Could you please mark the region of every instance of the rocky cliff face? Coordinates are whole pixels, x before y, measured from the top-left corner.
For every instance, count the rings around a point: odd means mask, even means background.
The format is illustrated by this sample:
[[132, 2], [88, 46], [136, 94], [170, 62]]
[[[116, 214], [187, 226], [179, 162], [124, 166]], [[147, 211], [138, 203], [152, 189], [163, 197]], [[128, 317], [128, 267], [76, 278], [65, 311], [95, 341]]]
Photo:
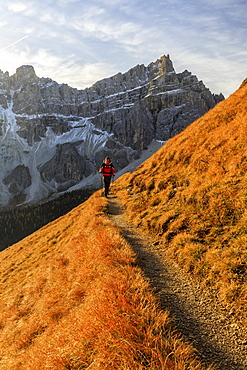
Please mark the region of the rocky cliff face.
[[[59, 84], [48, 78], [38, 78], [32, 66], [23, 66], [17, 69], [15, 74], [11, 76], [7, 73], [0, 72], [0, 204], [4, 206], [12, 201], [16, 203], [40, 201], [55, 192], [68, 189], [75, 184], [82, 186], [89, 183], [86, 179], [95, 174], [105, 156], [110, 155], [118, 171], [140, 156], [141, 152], [154, 140], [165, 141], [181, 131], [188, 125], [214, 107], [216, 103], [225, 98], [211, 93], [198, 78], [187, 71], [176, 74], [169, 56], [164, 56], [147, 66], [139, 65], [126, 72], [99, 81], [89, 88], [82, 90], [72, 88], [65, 84]], [[96, 179], [92, 180], [98, 186]]]

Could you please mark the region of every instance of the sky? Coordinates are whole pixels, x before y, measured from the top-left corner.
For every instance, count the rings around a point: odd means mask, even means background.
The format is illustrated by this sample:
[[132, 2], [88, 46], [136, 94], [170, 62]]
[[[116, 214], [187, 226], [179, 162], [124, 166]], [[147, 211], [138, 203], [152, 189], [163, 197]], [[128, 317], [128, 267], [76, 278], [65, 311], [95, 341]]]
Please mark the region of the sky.
[[0, 0], [0, 70], [13, 75], [18, 67], [29, 64], [33, 66], [38, 77], [48, 77], [59, 83], [65, 83], [72, 87], [83, 89], [104, 78], [110, 77], [120, 72], [124, 73], [138, 64], [148, 65], [168, 53], [177, 74], [186, 69], [199, 78], [215, 94], [223, 93], [226, 98], [236, 90], [247, 76], [247, 0], [74, 0]]

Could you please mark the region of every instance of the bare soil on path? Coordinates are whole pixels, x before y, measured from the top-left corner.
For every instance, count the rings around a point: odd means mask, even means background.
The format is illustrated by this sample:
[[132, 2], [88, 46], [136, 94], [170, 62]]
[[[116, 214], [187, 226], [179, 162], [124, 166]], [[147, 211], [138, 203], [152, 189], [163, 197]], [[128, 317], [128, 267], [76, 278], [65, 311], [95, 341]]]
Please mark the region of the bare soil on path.
[[130, 224], [126, 221], [124, 210], [119, 199], [111, 194], [108, 198], [108, 214], [113, 223], [122, 231], [123, 235], [132, 247], [137, 256], [137, 263], [144, 273], [155, 293], [159, 298], [162, 309], [168, 309], [172, 320], [177, 331], [182, 337], [186, 341], [192, 345], [196, 350], [197, 355], [200, 360], [205, 366], [214, 365], [216, 370], [247, 370], [247, 335], [246, 330], [237, 320], [234, 313], [224, 308], [215, 298], [213, 294], [202, 289], [198, 283], [186, 275], [178, 265], [165, 256], [165, 252], [161, 245], [150, 236], [142, 233], [135, 227]]

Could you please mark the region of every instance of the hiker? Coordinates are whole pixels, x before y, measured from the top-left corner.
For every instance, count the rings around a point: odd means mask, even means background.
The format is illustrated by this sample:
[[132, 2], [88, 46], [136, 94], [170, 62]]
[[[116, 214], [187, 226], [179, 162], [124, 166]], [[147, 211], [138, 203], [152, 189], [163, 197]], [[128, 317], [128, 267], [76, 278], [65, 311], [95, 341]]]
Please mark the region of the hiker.
[[103, 177], [104, 193], [105, 196], [107, 197], [109, 190], [110, 185], [112, 176], [115, 176], [115, 170], [113, 165], [109, 157], [106, 157], [99, 170]]

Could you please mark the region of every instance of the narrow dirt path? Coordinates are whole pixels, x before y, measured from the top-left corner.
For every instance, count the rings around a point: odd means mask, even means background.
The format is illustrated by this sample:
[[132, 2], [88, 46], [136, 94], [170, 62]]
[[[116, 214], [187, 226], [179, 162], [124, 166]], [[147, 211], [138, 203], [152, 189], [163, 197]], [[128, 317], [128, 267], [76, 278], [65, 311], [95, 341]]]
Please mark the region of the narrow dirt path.
[[177, 330], [187, 342], [189, 342], [197, 351], [199, 359], [207, 366], [214, 364], [217, 370], [247, 370], [247, 334], [243, 327], [237, 322], [232, 312], [229, 312], [219, 305], [214, 298], [191, 279], [187, 277], [179, 267], [174, 263], [166, 258], [160, 246], [150, 237], [143, 234], [130, 224], [126, 222], [124, 210], [118, 198], [110, 194], [108, 209], [109, 217], [118, 228], [122, 230], [123, 235], [131, 245], [137, 256], [137, 260], [139, 267], [143, 270], [151, 285], [160, 299], [161, 304], [164, 309], [169, 309], [175, 326]]

